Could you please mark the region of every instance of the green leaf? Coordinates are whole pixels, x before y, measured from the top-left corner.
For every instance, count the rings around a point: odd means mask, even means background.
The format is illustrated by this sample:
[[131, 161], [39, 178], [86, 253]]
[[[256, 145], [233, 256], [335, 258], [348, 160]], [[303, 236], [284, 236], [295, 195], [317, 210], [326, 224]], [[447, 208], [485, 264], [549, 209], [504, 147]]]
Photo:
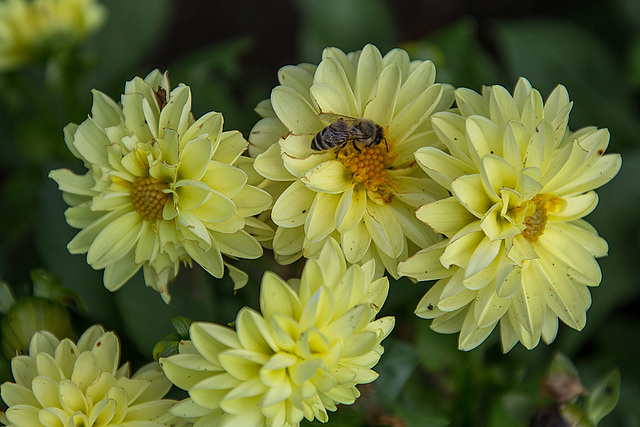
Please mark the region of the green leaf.
[[590, 392], [587, 401], [586, 413], [590, 421], [596, 424], [604, 417], [614, 409], [617, 404], [620, 397], [620, 386], [621, 378], [620, 371], [616, 369], [605, 376]]
[[178, 335], [174, 334], [161, 339], [154, 347], [152, 352], [154, 360], [158, 361], [161, 358], [168, 357], [175, 354], [179, 354], [179, 347], [180, 339]]
[[190, 326], [192, 322], [189, 318], [182, 316], [178, 316], [171, 319], [171, 323], [174, 328], [179, 336], [183, 339], [189, 339], [189, 332]]

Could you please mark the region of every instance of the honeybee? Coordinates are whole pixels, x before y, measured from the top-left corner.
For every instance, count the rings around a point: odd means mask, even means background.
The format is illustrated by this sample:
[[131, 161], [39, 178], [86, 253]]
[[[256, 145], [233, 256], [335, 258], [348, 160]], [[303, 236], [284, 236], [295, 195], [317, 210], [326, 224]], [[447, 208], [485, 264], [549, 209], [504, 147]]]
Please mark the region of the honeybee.
[[368, 147], [377, 145], [386, 140], [383, 128], [371, 120], [364, 118], [357, 118], [331, 113], [321, 113], [318, 115], [324, 122], [332, 122], [315, 135], [311, 143], [311, 149], [318, 151], [324, 151], [337, 148], [341, 149], [352, 141], [353, 147], [359, 152], [363, 151], [359, 147]]

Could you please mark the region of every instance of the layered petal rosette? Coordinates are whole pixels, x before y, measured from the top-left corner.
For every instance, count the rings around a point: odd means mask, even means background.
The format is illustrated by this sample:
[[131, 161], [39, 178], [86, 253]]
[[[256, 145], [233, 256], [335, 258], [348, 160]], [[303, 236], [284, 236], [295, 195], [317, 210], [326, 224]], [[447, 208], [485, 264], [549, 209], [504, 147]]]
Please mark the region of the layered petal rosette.
[[0, 422], [13, 427], [105, 426], [143, 426], [147, 427], [182, 426], [186, 422], [170, 414], [169, 409], [177, 402], [162, 398], [172, 386], [155, 362], [145, 365], [131, 377], [128, 362], [120, 367], [120, 343], [114, 332], [107, 332], [100, 326], [92, 326], [80, 337], [77, 344], [68, 339], [60, 341], [47, 331], [37, 332], [31, 339], [28, 355], [15, 356], [11, 362], [12, 371], [15, 382], [5, 382], [0, 388], [2, 398], [8, 407], [6, 413], [0, 415]]
[[164, 372], [175, 385], [188, 391], [190, 397], [171, 409], [172, 413], [196, 422], [194, 426], [298, 426], [302, 419], [328, 421], [327, 410], [335, 412], [337, 404], [352, 404], [360, 394], [355, 385], [373, 382], [378, 376], [372, 369], [384, 351], [380, 342], [392, 331], [395, 318], [387, 317], [373, 320], [387, 298], [388, 278], [374, 279], [374, 261], [348, 267], [339, 246], [333, 239], [329, 239], [317, 258], [308, 260], [300, 279], [287, 283], [272, 273], [266, 273], [263, 279], [260, 298], [261, 314], [249, 308], [240, 310], [235, 322], [235, 330], [216, 324], [195, 321], [190, 328], [190, 341], [180, 343], [180, 354], [159, 360]]
[[5, 0], [0, 3], [0, 71], [8, 71], [52, 53], [59, 49], [73, 48], [85, 37], [99, 28], [106, 18], [106, 8], [96, 0]]
[[[259, 258], [262, 254], [262, 247], [250, 232], [263, 237], [270, 232], [265, 224], [252, 217], [271, 206], [271, 195], [250, 184], [252, 160], [241, 156], [248, 144], [238, 131], [222, 132], [223, 118], [219, 112], [209, 112], [196, 121], [191, 113], [191, 93], [189, 87], [181, 84], [171, 91], [167, 77], [156, 70], [143, 79], [137, 77], [127, 83], [119, 104], [95, 89], [92, 115], [80, 125], [70, 124], [65, 129], [65, 139], [71, 152], [83, 161], [88, 170], [85, 175], [77, 175], [65, 169], [51, 171], [50, 175], [58, 184], [67, 203], [71, 206], [65, 213], [68, 224], [81, 230], [67, 246], [71, 253], [87, 253], [87, 261], [95, 269], [104, 269], [104, 284], [110, 290], [116, 290], [142, 267], [147, 285], [161, 293], [166, 302], [170, 301], [166, 285], [177, 275], [180, 263], [191, 264], [193, 259], [214, 277], [222, 277], [224, 270], [222, 254], [244, 258]], [[232, 277], [238, 276], [240, 271], [232, 270]]]
[[[255, 169], [268, 180], [263, 186], [275, 197], [271, 217], [277, 228], [272, 247], [280, 263], [292, 262], [301, 256], [312, 257], [316, 255], [329, 235], [339, 242], [349, 263], [357, 263], [376, 258], [378, 268], [397, 276], [397, 262], [415, 251], [439, 240], [440, 236], [415, 219], [414, 210], [419, 206], [446, 196], [446, 192], [417, 167], [413, 154], [417, 149], [438, 143], [429, 118], [434, 112], [448, 109], [453, 101], [453, 87], [435, 83], [435, 66], [429, 61], [410, 61], [408, 54], [400, 49], [393, 50], [383, 57], [373, 45], [366, 45], [362, 51], [346, 54], [336, 48], [326, 48], [319, 66], [304, 64], [283, 67], [277, 74], [281, 85], [273, 89], [270, 99], [259, 104], [256, 111], [263, 116], [251, 132], [249, 153], [256, 158]], [[341, 120], [352, 125], [364, 119], [379, 126], [384, 136], [371, 145], [356, 140], [324, 150], [311, 149], [312, 142], [317, 135]]]
[[483, 342], [499, 322], [503, 351], [508, 351], [519, 341], [528, 349], [536, 347], [541, 337], [548, 344], [555, 339], [559, 320], [580, 331], [586, 325], [586, 312], [591, 304], [590, 287], [600, 284], [602, 274], [595, 258], [607, 255], [608, 245], [583, 218], [597, 206], [598, 198], [594, 189], [606, 183], [616, 175], [621, 165], [620, 155], [604, 154], [609, 142], [608, 130], [589, 127], [572, 133], [567, 126], [572, 104], [564, 87], [559, 85], [545, 101], [526, 79], [520, 79], [513, 95], [501, 86], [486, 87], [482, 95], [468, 89], [458, 89], [455, 94], [459, 112], [442, 112], [433, 116], [432, 122], [439, 139], [448, 149], [448, 153], [429, 147], [418, 149], [416, 159], [425, 172], [451, 192], [451, 197], [424, 205], [416, 213], [419, 219], [446, 236], [446, 240], [423, 250], [400, 265], [399, 273], [421, 280], [440, 279], [421, 300], [416, 311], [418, 316], [433, 320], [432, 329], [445, 333], [459, 333], [459, 349], [470, 350]]

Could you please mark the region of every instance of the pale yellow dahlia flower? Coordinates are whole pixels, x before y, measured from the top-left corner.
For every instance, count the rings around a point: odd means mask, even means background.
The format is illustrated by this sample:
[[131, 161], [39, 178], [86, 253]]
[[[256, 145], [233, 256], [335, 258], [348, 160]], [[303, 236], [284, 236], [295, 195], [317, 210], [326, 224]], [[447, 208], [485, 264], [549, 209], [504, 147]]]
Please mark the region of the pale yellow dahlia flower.
[[120, 366], [120, 346], [117, 336], [97, 325], [89, 328], [80, 338], [76, 344], [68, 339], [60, 341], [47, 331], [38, 332], [32, 337], [28, 355], [15, 356], [11, 362], [12, 371], [15, 382], [6, 382], [0, 387], [2, 398], [8, 407], [6, 413], [0, 415], [0, 423], [16, 427], [65, 427], [74, 426], [95, 427], [112, 426], [145, 427], [178, 426], [185, 425], [184, 421], [172, 415], [168, 410], [177, 402], [161, 398], [170, 390], [171, 385], [155, 362], [145, 365], [131, 377], [128, 362]]
[[[326, 48], [319, 66], [304, 64], [283, 67], [278, 74], [281, 85], [273, 89], [270, 99], [259, 104], [257, 110], [263, 117], [251, 132], [249, 153], [256, 158], [255, 169], [268, 180], [263, 186], [276, 198], [270, 217], [277, 226], [273, 247], [277, 260], [282, 263], [292, 262], [301, 256], [314, 257], [330, 235], [339, 242], [349, 263], [361, 263], [373, 258], [380, 272], [385, 269], [397, 277], [397, 262], [415, 251], [439, 240], [439, 236], [415, 219], [414, 210], [419, 206], [446, 196], [446, 192], [416, 166], [413, 154], [419, 148], [433, 145], [437, 140], [429, 119], [432, 113], [449, 108], [453, 101], [453, 87], [435, 83], [435, 67], [431, 61], [411, 61], [405, 50], [395, 49], [383, 57], [375, 46], [367, 45], [363, 50], [346, 54], [336, 48]], [[384, 136], [377, 143], [366, 147], [353, 140], [341, 147], [322, 151], [311, 149], [313, 138], [326, 127], [337, 122], [336, 115], [369, 120], [381, 127]], [[326, 118], [329, 113], [335, 118]]]
[[[95, 89], [92, 116], [79, 125], [71, 124], [65, 128], [65, 139], [71, 152], [83, 162], [89, 171], [84, 175], [77, 175], [65, 169], [51, 171], [50, 175], [58, 184], [67, 203], [71, 206], [65, 213], [67, 221], [71, 226], [82, 229], [68, 245], [70, 253], [87, 253], [87, 261], [95, 269], [105, 269], [104, 284], [110, 290], [116, 290], [142, 267], [146, 284], [161, 293], [166, 302], [170, 299], [166, 285], [177, 275], [180, 262], [190, 265], [193, 259], [214, 277], [222, 277], [224, 270], [222, 254], [244, 258], [259, 258], [262, 254], [261, 244], [244, 227], [258, 234], [264, 232], [265, 225], [252, 217], [270, 207], [271, 198], [268, 193], [248, 183], [248, 175], [243, 169], [250, 170], [252, 159], [240, 157], [248, 144], [238, 131], [222, 132], [223, 118], [219, 112], [209, 112], [196, 121], [191, 114], [191, 93], [189, 87], [181, 84], [171, 91], [167, 77], [156, 70], [143, 79], [137, 77], [127, 83], [119, 105]], [[229, 266], [233, 278], [241, 274]]]
[[555, 339], [559, 320], [580, 331], [586, 325], [586, 311], [592, 303], [588, 286], [597, 286], [601, 280], [601, 271], [595, 258], [607, 255], [608, 245], [588, 223], [581, 219], [596, 207], [598, 199], [594, 189], [606, 183], [615, 176], [621, 165], [620, 155], [604, 155], [610, 136], [606, 129], [587, 128], [570, 133], [567, 123], [572, 104], [564, 87], [559, 85], [544, 103], [540, 94], [526, 79], [520, 79], [513, 96], [502, 86], [486, 87], [482, 95], [468, 89], [457, 89], [456, 100], [459, 111], [438, 113], [432, 117], [433, 127], [450, 154], [433, 148], [422, 148], [415, 153], [419, 164], [428, 174], [451, 192], [451, 197], [425, 205], [417, 211], [417, 217], [449, 239], [421, 251], [400, 265], [399, 272], [419, 280], [440, 279], [421, 300], [416, 311], [417, 316], [433, 320], [431, 328], [442, 333], [459, 333], [459, 349], [469, 350], [483, 342], [499, 322], [503, 351], [508, 351], [519, 341], [530, 350], [537, 345], [541, 337], [548, 344]]
[[85, 37], [99, 28], [105, 20], [106, 8], [95, 0], [5, 0], [0, 3], [0, 71], [11, 70], [53, 52], [59, 48], [72, 47], [78, 44]]
[[159, 360], [164, 372], [175, 385], [188, 391], [190, 397], [170, 410], [174, 414], [195, 421], [195, 426], [297, 426], [302, 419], [328, 421], [327, 410], [335, 412], [337, 404], [352, 404], [360, 394], [355, 385], [373, 382], [378, 376], [372, 369], [383, 353], [381, 342], [391, 331], [394, 325], [393, 316], [373, 320], [385, 301], [389, 287], [387, 278], [375, 279], [373, 261], [348, 267], [338, 244], [329, 238], [318, 258], [307, 260], [301, 279], [287, 283], [271, 272], [263, 276], [260, 300], [262, 314], [246, 307], [239, 312], [235, 322], [235, 330], [220, 325], [202, 322], [192, 323], [190, 331], [191, 341], [181, 343], [180, 354]]

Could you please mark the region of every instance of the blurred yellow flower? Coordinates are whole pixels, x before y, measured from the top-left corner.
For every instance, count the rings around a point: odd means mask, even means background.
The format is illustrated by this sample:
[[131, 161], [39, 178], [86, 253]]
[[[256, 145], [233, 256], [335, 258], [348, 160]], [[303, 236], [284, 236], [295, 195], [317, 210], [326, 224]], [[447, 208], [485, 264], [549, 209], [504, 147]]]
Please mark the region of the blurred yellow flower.
[[601, 280], [601, 272], [595, 258], [607, 255], [607, 244], [588, 223], [581, 219], [596, 207], [598, 199], [594, 189], [606, 183], [616, 175], [621, 165], [620, 155], [604, 155], [609, 141], [609, 131], [590, 127], [574, 132], [568, 131], [568, 119], [572, 104], [564, 87], [559, 85], [544, 103], [540, 94], [526, 79], [520, 79], [513, 96], [502, 86], [486, 87], [482, 95], [468, 89], [458, 89], [455, 94], [459, 112], [444, 112], [433, 115], [432, 122], [440, 141], [447, 147], [449, 154], [435, 148], [420, 148], [414, 156], [425, 172], [451, 192], [452, 196], [423, 206], [416, 213], [418, 218], [449, 239], [421, 251], [400, 265], [399, 273], [421, 280], [441, 279], [427, 292], [415, 312], [418, 316], [433, 320], [431, 328], [442, 333], [459, 333], [459, 349], [470, 350], [483, 342], [499, 322], [503, 351], [508, 351], [519, 341], [528, 349], [536, 347], [541, 337], [548, 344], [555, 339], [559, 320], [580, 331], [586, 325], [586, 311], [591, 306], [590, 286], [597, 286]]
[[[165, 301], [169, 301], [167, 285], [177, 274], [180, 263], [190, 264], [194, 260], [216, 278], [224, 274], [223, 254], [244, 258], [259, 258], [262, 254], [262, 246], [245, 228], [268, 240], [270, 229], [253, 217], [271, 206], [270, 194], [248, 183], [252, 159], [240, 157], [248, 144], [238, 131], [222, 132], [223, 118], [219, 112], [209, 112], [196, 121], [191, 114], [191, 93], [189, 87], [181, 85], [171, 91], [167, 76], [155, 70], [144, 79], [137, 77], [127, 83], [120, 105], [95, 89], [92, 116], [79, 125], [71, 124], [65, 128], [65, 139], [71, 152], [84, 162], [89, 172], [80, 176], [65, 169], [51, 171], [49, 176], [57, 182], [69, 207], [65, 213], [68, 224], [81, 230], [67, 246], [71, 253], [87, 253], [87, 261], [95, 269], [105, 269], [104, 284], [111, 291], [117, 290], [142, 267], [146, 284], [161, 293]], [[228, 265], [233, 279], [246, 283], [246, 275]]]
[[373, 382], [378, 376], [372, 369], [383, 353], [381, 342], [391, 331], [394, 325], [393, 316], [373, 320], [385, 301], [388, 290], [388, 278], [374, 279], [374, 261], [348, 267], [338, 243], [329, 238], [318, 258], [307, 260], [301, 279], [287, 283], [272, 273], [266, 273], [263, 279], [260, 298], [261, 314], [246, 307], [239, 312], [235, 324], [235, 330], [216, 324], [195, 321], [190, 328], [190, 341], [180, 343], [180, 354], [159, 360], [164, 372], [175, 385], [188, 391], [190, 397], [171, 409], [172, 413], [196, 422], [196, 426], [226, 425], [243, 426], [298, 426], [302, 419], [328, 421], [327, 410], [336, 411], [336, 404], [352, 404], [360, 394], [355, 385]]
[[80, 338], [76, 344], [68, 339], [60, 341], [48, 332], [37, 332], [31, 339], [28, 355], [16, 356], [11, 361], [12, 371], [15, 382], [5, 382], [0, 388], [2, 398], [8, 407], [6, 414], [0, 414], [0, 423], [16, 427], [90, 426], [146, 426], [153, 427], [186, 425], [184, 421], [172, 415], [168, 410], [177, 402], [170, 400], [162, 399], [172, 386], [155, 362], [146, 365], [130, 378], [129, 363], [120, 366], [120, 344], [114, 332], [105, 332], [102, 327], [97, 325], [89, 328]]
[[0, 71], [10, 70], [45, 56], [60, 48], [66, 48], [75, 46], [85, 37], [99, 28], [106, 18], [106, 8], [96, 0], [5, 0], [0, 3]]
[[[398, 262], [419, 249], [440, 240], [439, 236], [415, 218], [414, 210], [421, 205], [444, 197], [448, 194], [416, 166], [413, 155], [416, 149], [438, 143], [429, 118], [432, 113], [449, 108], [453, 101], [453, 87], [435, 83], [435, 66], [429, 61], [411, 61], [404, 50], [394, 49], [383, 57], [376, 47], [367, 44], [362, 51], [346, 54], [336, 48], [326, 48], [319, 66], [304, 64], [283, 67], [278, 73], [281, 85], [273, 89], [270, 99], [260, 103], [256, 109], [263, 117], [251, 131], [249, 154], [256, 158], [255, 169], [268, 180], [262, 186], [275, 197], [271, 217], [277, 228], [272, 247], [279, 263], [291, 263], [301, 256], [315, 257], [329, 236], [339, 241], [348, 263], [360, 263], [375, 258], [379, 272], [386, 270], [396, 278]], [[325, 142], [312, 149], [313, 140]], [[345, 134], [357, 139], [345, 140]]]

